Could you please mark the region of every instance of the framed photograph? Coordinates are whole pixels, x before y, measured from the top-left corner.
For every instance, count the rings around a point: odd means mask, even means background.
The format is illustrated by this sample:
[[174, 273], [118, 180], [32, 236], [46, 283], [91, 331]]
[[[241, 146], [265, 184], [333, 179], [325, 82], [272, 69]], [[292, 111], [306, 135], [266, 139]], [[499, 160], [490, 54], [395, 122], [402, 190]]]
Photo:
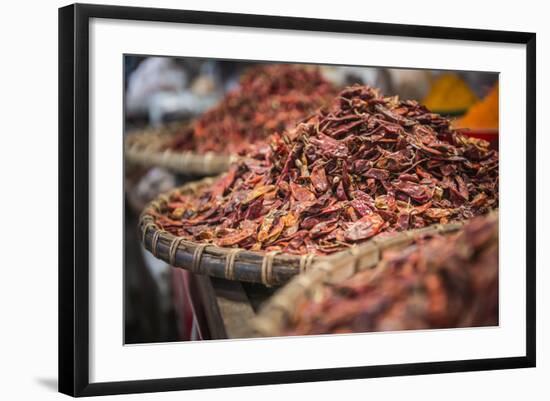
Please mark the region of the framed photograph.
[[535, 161], [536, 37], [533, 33], [209, 12], [77, 4], [59, 9], [59, 391], [74, 396], [84, 396], [535, 367]]

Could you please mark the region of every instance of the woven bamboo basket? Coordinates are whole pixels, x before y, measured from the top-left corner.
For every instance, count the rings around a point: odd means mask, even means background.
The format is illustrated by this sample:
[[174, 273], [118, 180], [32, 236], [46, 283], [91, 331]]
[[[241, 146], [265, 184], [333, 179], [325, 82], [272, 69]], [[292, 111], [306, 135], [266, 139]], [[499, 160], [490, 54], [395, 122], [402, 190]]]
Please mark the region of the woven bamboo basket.
[[126, 160], [130, 163], [150, 167], [162, 167], [178, 173], [190, 176], [210, 176], [219, 174], [227, 170], [230, 164], [238, 158], [236, 156], [217, 154], [212, 152], [208, 152], [204, 154], [199, 154], [189, 151], [173, 151], [167, 148], [167, 144], [171, 141], [175, 132], [182, 127], [181, 123], [173, 123], [157, 128], [152, 128], [128, 134], [124, 144]]
[[297, 305], [306, 300], [316, 299], [325, 286], [339, 283], [349, 278], [360, 271], [373, 268], [380, 262], [383, 251], [393, 248], [396, 249], [403, 248], [411, 244], [415, 239], [428, 235], [440, 234], [447, 235], [458, 231], [464, 224], [459, 222], [442, 225], [438, 224], [419, 229], [397, 233], [388, 237], [375, 238], [353, 249], [352, 254], [341, 257], [334, 257], [316, 262], [308, 272], [293, 279], [287, 285], [276, 292], [262, 308], [252, 324], [255, 335], [269, 337], [281, 336], [291, 321]]
[[[163, 230], [155, 224], [155, 217], [151, 212], [161, 212], [172, 193], [187, 194], [194, 193], [204, 186], [211, 186], [217, 177], [209, 177], [198, 181], [192, 182], [161, 196], [146, 206], [140, 218], [139, 226], [141, 231], [143, 246], [156, 257], [175, 267], [185, 268], [193, 272], [231, 280], [260, 283], [269, 286], [279, 286], [286, 283], [295, 276], [309, 271], [315, 263], [327, 262], [323, 266], [343, 263], [350, 257], [362, 257], [361, 265], [368, 262], [366, 258], [370, 255], [372, 246], [378, 247], [395, 239], [380, 240], [374, 239], [362, 246], [354, 246], [331, 255], [322, 256], [310, 254], [299, 255], [271, 252], [259, 252], [236, 248], [225, 248], [214, 245], [189, 241]], [[432, 230], [435, 228], [427, 228], [413, 231], [419, 233]], [[411, 233], [404, 233], [398, 238], [410, 238]], [[449, 225], [448, 229], [459, 225]]]

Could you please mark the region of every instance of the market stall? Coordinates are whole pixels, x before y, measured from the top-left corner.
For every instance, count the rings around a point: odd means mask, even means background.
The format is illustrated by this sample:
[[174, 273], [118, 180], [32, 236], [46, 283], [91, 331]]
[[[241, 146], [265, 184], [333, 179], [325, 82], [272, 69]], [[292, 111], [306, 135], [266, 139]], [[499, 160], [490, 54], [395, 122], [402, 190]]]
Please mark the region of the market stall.
[[[468, 281], [463, 277], [472, 258], [482, 247], [498, 244], [498, 232], [494, 228], [499, 205], [498, 134], [498, 74], [290, 65], [218, 65], [221, 72], [210, 76], [212, 90], [219, 98], [208, 108], [156, 127], [131, 128], [125, 140], [126, 173], [135, 175], [125, 186], [133, 210], [128, 221], [135, 225], [138, 241], [127, 239], [127, 249], [140, 249], [147, 264], [162, 264], [157, 297], [170, 300], [164, 313], [178, 340], [199, 340], [297, 334], [312, 334], [468, 326], [498, 324], [498, 310], [489, 308], [499, 296], [496, 290], [480, 291], [474, 284], [494, 273], [499, 258], [485, 257], [482, 267], [470, 270]], [[466, 270], [459, 272], [429, 255], [444, 244], [448, 245], [447, 257]], [[427, 303], [445, 315], [435, 323], [417, 311]], [[339, 293], [364, 281], [371, 283], [347, 299]], [[452, 284], [427, 276], [425, 265], [431, 265]], [[428, 295], [434, 285], [438, 292], [422, 301], [404, 294]], [[327, 281], [338, 283], [332, 295], [321, 288]], [[477, 229], [481, 243], [464, 241]], [[328, 316], [347, 325], [320, 324]], [[407, 275], [394, 266], [408, 260]], [[485, 225], [493, 229], [490, 239], [482, 236]], [[171, 341], [165, 333], [148, 341]], [[393, 263], [383, 256], [391, 247]], [[361, 319], [349, 323], [351, 311]], [[344, 270], [350, 281], [340, 285]], [[392, 317], [379, 322], [382, 312]], [[477, 293], [471, 304], [463, 300]]]

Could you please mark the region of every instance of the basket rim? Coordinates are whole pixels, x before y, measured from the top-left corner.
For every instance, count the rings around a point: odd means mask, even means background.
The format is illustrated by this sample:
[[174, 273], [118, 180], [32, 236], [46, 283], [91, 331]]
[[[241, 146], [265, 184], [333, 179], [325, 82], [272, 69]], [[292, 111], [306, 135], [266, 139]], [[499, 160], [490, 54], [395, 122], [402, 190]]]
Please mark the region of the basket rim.
[[[124, 156], [127, 162], [147, 166], [154, 166], [166, 168], [172, 171], [189, 175], [212, 175], [221, 173], [227, 170], [230, 164], [240, 159], [237, 155], [216, 153], [211, 151], [203, 153], [199, 153], [190, 150], [182, 151], [176, 151], [169, 149], [162, 149], [162, 144], [166, 143], [170, 135], [167, 131], [178, 125], [173, 123], [158, 128], [152, 127], [134, 131], [127, 133], [124, 142]], [[139, 139], [150, 137], [157, 140], [156, 146], [144, 146]]]
[[[231, 247], [220, 247], [214, 244], [198, 242], [184, 239], [159, 228], [156, 224], [155, 218], [149, 211], [158, 212], [173, 194], [185, 191], [195, 191], [202, 186], [209, 185], [216, 180], [219, 177], [207, 177], [200, 180], [191, 182], [160, 195], [146, 206], [139, 219], [139, 225], [143, 246], [155, 256], [175, 267], [184, 268], [196, 273], [203, 273], [227, 279], [261, 283], [267, 286], [280, 285], [285, 283], [293, 276], [309, 269], [315, 260], [323, 259], [334, 255], [315, 255], [310, 253], [302, 255], [296, 255], [280, 252], [267, 252], [251, 251], [243, 248]], [[253, 277], [248, 274], [239, 274], [239, 270], [244, 263], [255, 266], [260, 272]], [[201, 265], [208, 256], [224, 265], [224, 269], [205, 268]], [[168, 254], [164, 251], [158, 252], [158, 246], [168, 247]], [[345, 250], [336, 254], [346, 253], [349, 251]], [[187, 264], [179, 261], [187, 259]], [[184, 256], [192, 255], [190, 260]]]
[[190, 182], [158, 196], [145, 207], [139, 219], [139, 225], [143, 246], [156, 257], [175, 267], [185, 268], [193, 272], [211, 275], [217, 277], [234, 280], [261, 283], [267, 286], [276, 286], [284, 284], [297, 275], [313, 270], [314, 266], [324, 261], [328, 265], [341, 263], [350, 257], [360, 258], [376, 249], [380, 249], [404, 238], [410, 239], [412, 235], [418, 235], [431, 232], [435, 228], [441, 230], [457, 229], [462, 226], [461, 222], [450, 223], [445, 225], [437, 224], [418, 229], [395, 233], [380, 238], [375, 237], [360, 244], [352, 245], [348, 248], [328, 255], [317, 255], [310, 253], [297, 255], [281, 252], [252, 251], [241, 248], [231, 247], [219, 247], [214, 244], [197, 242], [185, 239], [161, 229], [157, 226], [155, 216], [149, 212], [159, 212], [173, 194], [185, 192], [194, 192], [200, 187], [212, 184], [218, 177], [207, 177], [197, 181]]

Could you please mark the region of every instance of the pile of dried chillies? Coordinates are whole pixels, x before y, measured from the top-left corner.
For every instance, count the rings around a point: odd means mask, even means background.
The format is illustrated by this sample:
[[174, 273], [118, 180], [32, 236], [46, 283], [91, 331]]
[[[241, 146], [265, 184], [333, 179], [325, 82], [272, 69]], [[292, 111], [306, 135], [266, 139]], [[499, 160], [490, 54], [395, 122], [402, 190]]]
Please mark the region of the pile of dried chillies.
[[377, 267], [359, 273], [338, 284], [321, 288], [319, 294], [312, 299], [299, 303], [285, 333], [289, 335], [300, 335], [419, 329], [488, 326], [498, 324], [498, 220], [495, 216], [473, 218], [460, 232], [449, 237], [437, 236], [419, 239], [404, 249], [386, 251]]
[[415, 101], [401, 101], [396, 97], [383, 97], [373, 88], [356, 85], [345, 89], [334, 100], [328, 109], [320, 111], [301, 124], [281, 135], [272, 135], [270, 143], [256, 146], [212, 186], [192, 195], [173, 195], [162, 213], [151, 211], [159, 225], [171, 233], [194, 241], [211, 243], [224, 247], [238, 247], [250, 250], [277, 250], [292, 254], [330, 254], [384, 232], [392, 232], [424, 227], [431, 224], [468, 219], [498, 207], [498, 152], [489, 149], [487, 141], [462, 136], [450, 128], [448, 119], [432, 113]]
[[239, 87], [226, 95], [218, 105], [205, 113], [189, 126], [183, 128], [169, 145], [172, 150], [179, 151], [187, 150], [202, 153], [210, 151], [223, 154], [235, 154], [240, 152], [250, 144], [264, 140], [271, 134], [284, 131], [310, 115], [337, 93], [334, 87], [324, 79], [317, 67], [308, 67], [284, 64], [254, 66], [246, 71], [241, 78]]

